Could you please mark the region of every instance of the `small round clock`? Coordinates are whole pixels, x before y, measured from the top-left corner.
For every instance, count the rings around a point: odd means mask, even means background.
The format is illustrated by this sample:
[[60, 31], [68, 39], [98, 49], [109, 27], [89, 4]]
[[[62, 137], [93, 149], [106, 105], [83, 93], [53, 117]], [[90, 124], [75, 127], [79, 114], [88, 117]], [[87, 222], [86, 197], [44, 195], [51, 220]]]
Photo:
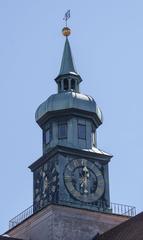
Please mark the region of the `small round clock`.
[[104, 180], [104, 178], [99, 168], [92, 162], [88, 160], [84, 159], [74, 159], [67, 164], [65, 168], [64, 175], [64, 181], [67, 189], [73, 197], [81, 201], [86, 202], [90, 202], [88, 203], [94, 202], [101, 198], [104, 192], [105, 185]]

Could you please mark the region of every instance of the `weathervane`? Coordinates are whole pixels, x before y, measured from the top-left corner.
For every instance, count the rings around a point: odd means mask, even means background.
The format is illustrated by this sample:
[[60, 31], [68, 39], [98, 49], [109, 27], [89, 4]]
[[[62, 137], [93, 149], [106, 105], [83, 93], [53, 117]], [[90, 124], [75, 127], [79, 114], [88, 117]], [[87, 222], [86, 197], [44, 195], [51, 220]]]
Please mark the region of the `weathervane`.
[[64, 18], [62, 19], [66, 21], [65, 22], [66, 24], [65, 24], [67, 28], [67, 20], [70, 18], [70, 10], [66, 10], [68, 11], [66, 12]]
[[63, 19], [65, 22], [65, 26], [62, 30], [63, 35], [67, 37], [69, 36], [71, 32], [70, 28], [67, 27], [67, 22], [70, 17], [70, 10], [66, 10], [68, 11], [66, 12], [64, 18]]

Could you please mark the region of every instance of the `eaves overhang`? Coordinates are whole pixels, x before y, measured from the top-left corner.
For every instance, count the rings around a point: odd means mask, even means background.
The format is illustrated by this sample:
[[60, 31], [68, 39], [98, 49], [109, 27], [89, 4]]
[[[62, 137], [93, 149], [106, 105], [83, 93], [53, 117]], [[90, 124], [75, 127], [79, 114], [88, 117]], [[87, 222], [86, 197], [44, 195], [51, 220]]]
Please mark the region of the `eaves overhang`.
[[42, 127], [45, 123], [51, 119], [59, 117], [76, 116], [90, 119], [92, 120], [96, 127], [97, 128], [102, 124], [103, 120], [102, 118], [101, 120], [95, 112], [91, 112], [89, 108], [89, 111], [86, 111], [81, 109], [71, 108], [67, 108], [69, 109], [65, 109], [53, 111], [49, 111], [42, 116], [42, 117], [37, 120], [37, 124], [42, 128]]
[[32, 172], [43, 164], [58, 153], [72, 155], [73, 157], [73, 155], [78, 158], [86, 158], [90, 159], [92, 158], [94, 160], [99, 161], [101, 162], [102, 160], [103, 165], [108, 163], [113, 156], [109, 154], [105, 153], [102, 151], [98, 149], [98, 152], [94, 152], [87, 149], [87, 150], [78, 149], [69, 147], [66, 147], [61, 145], [57, 145], [56, 147], [49, 149], [49, 150], [46, 154], [41, 157], [36, 161], [29, 166], [29, 167]]

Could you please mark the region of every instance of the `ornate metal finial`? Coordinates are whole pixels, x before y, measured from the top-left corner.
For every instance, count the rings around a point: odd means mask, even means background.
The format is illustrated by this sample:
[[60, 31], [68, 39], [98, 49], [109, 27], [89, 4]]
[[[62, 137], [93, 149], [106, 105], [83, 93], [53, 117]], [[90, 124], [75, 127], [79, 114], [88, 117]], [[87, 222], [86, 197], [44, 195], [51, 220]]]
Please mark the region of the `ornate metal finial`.
[[65, 25], [66, 25], [62, 30], [63, 35], [67, 37], [71, 34], [71, 32], [70, 28], [67, 27], [67, 22], [70, 17], [70, 10], [68, 10], [65, 14], [64, 18], [62, 19], [65, 21]]

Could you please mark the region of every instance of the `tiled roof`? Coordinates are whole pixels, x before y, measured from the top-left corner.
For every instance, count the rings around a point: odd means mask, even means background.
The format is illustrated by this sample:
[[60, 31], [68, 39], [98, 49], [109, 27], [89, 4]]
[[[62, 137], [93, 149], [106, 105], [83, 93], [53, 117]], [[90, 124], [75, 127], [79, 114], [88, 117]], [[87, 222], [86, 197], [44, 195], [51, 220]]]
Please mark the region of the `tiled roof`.
[[115, 227], [99, 236], [95, 237], [96, 240], [143, 240], [143, 212], [141, 212], [141, 213], [135, 216]]

